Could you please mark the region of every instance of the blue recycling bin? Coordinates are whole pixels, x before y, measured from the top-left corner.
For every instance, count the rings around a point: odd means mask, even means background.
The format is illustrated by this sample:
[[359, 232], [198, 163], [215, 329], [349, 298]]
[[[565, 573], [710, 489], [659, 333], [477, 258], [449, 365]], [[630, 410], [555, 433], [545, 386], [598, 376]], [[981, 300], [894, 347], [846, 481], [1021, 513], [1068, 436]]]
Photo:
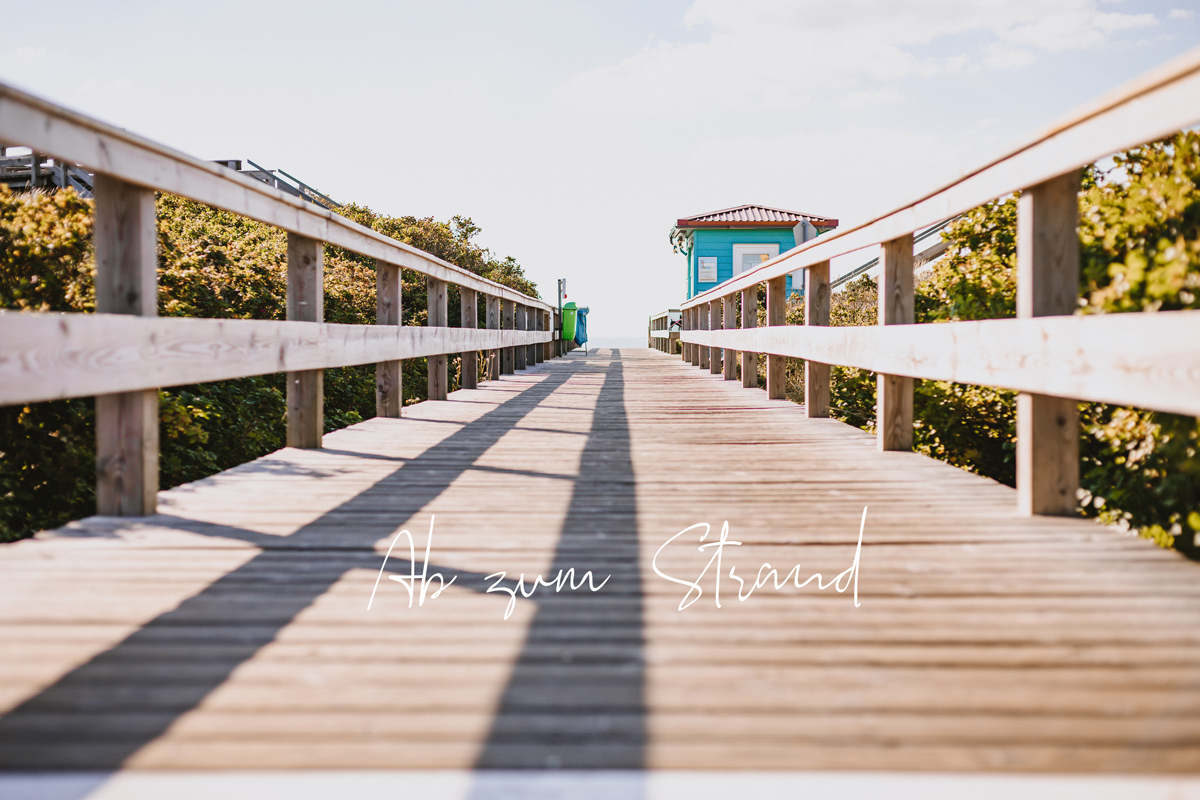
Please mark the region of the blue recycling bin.
[[585, 307], [576, 309], [575, 342], [582, 347], [588, 341], [587, 334], [586, 318], [590, 308]]

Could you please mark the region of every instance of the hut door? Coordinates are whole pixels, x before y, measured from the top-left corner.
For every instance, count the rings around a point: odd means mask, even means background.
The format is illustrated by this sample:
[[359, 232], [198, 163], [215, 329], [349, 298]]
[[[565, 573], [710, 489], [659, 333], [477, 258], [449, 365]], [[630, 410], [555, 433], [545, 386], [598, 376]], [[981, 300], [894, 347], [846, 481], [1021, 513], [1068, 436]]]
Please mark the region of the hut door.
[[760, 264], [779, 255], [779, 244], [733, 244], [733, 275], [735, 276], [756, 267]]

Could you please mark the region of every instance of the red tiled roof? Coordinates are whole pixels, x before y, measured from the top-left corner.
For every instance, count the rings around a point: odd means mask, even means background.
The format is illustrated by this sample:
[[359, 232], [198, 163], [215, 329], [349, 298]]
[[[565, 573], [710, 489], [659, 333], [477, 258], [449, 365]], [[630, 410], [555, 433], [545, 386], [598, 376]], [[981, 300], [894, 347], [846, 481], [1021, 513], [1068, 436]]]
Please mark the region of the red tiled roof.
[[677, 228], [698, 227], [792, 227], [807, 219], [815, 228], [837, 228], [838, 220], [805, 213], [757, 205], [742, 205], [734, 207], [695, 215], [677, 220]]

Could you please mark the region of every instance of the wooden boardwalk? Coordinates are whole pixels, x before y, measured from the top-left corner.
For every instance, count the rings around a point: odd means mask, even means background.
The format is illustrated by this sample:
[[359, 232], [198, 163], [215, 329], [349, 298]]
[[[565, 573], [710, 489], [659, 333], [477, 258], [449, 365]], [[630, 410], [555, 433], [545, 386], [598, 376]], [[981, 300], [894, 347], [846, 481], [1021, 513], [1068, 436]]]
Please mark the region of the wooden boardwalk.
[[[141, 519], [91, 518], [0, 549], [3, 648], [0, 652], [0, 766], [6, 770], [377, 769], [521, 768], [1176, 773], [1200, 772], [1200, 567], [1136, 538], [1083, 521], [1015, 516], [1014, 490], [919, 455], [877, 451], [873, 436], [688, 366], [652, 350], [602, 350], [553, 360], [523, 372], [328, 435], [323, 450], [286, 450], [159, 496], [159, 515]], [[831, 577], [851, 566], [863, 508], [867, 506], [856, 606], [851, 591], [763, 587], [741, 602], [729, 566], [751, 581], [762, 563]], [[420, 553], [435, 515], [429, 570], [456, 580], [442, 595], [409, 606], [404, 586], [385, 577], [409, 572], [407, 540], [400, 538], [369, 610], [384, 553], [401, 527], [413, 532]], [[726, 520], [735, 545], [724, 548], [720, 609], [714, 603], [715, 567], [700, 581], [704, 595], [680, 612], [686, 588], [655, 573], [695, 580], [715, 551], [699, 551], [696, 531], [662, 545], [693, 523], [712, 523], [714, 540]], [[610, 580], [598, 592], [540, 589], [511, 602], [484, 577], [504, 570], [500, 589], [573, 567]]]

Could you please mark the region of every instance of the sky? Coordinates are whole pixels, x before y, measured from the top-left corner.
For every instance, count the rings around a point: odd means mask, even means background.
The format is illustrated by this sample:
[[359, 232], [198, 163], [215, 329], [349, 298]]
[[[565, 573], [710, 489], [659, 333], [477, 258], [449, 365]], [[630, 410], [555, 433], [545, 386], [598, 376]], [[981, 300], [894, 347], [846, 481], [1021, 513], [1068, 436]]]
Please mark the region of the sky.
[[[678, 217], [752, 202], [840, 219], [843, 227], [867, 220], [983, 162], [1094, 97], [1200, 44], [1200, 2], [1185, 0], [702, 0], [355, 2], [69, 2], [40, 0], [36, 16], [53, 36], [5, 36], [0, 43], [0, 80], [205, 159], [247, 159], [289, 172], [341, 202], [355, 201], [388, 215], [468, 216], [483, 229], [478, 241], [499, 257], [512, 255], [553, 301], [557, 278], [566, 278], [569, 298], [588, 307], [591, 338], [644, 337], [648, 315], [677, 304], [684, 298], [685, 260], [672, 252], [667, 235]], [[0, 20], [29, 18], [27, 4], [0, 0]], [[835, 276], [872, 257], [866, 251], [834, 261]]]

